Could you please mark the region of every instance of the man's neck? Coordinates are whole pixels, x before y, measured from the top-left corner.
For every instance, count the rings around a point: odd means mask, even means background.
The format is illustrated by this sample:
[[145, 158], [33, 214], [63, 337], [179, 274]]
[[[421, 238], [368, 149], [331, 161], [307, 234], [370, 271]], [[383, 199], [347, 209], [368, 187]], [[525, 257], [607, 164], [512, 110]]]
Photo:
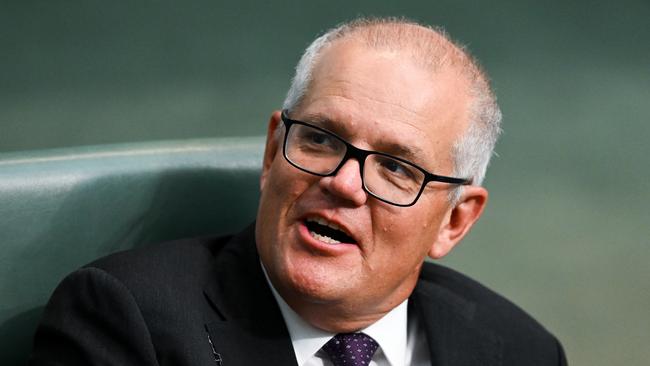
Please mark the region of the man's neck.
[[[379, 301], [372, 301], [368, 299], [348, 299], [344, 301], [334, 301], [326, 302], [318, 300], [311, 301], [302, 294], [292, 294], [290, 289], [285, 288], [273, 282], [266, 271], [264, 265], [260, 262], [261, 267], [270, 286], [276, 296], [280, 296], [285, 303], [307, 323], [322, 330], [333, 333], [346, 333], [358, 331], [367, 327], [376, 322], [402, 303], [408, 299], [417, 281], [417, 273], [411, 280], [410, 290], [397, 292]], [[397, 291], [405, 287], [401, 286]]]
[[[404, 364], [404, 360], [411, 360], [413, 344], [410, 349], [407, 342], [415, 342], [415, 336], [407, 333], [407, 323], [410, 321], [407, 314], [408, 298], [372, 324], [354, 330], [362, 331], [379, 343], [380, 347], [377, 357], [385, 360], [380, 364], [399, 365]], [[310, 364], [307, 360], [320, 357], [317, 352], [336, 334], [344, 331], [327, 331], [316, 327], [306, 321], [289, 306], [275, 288], [267, 275], [266, 279], [280, 309], [290, 335], [297, 361], [299, 365]], [[263, 272], [267, 273], [262, 265]], [[409, 332], [415, 330], [409, 328]]]

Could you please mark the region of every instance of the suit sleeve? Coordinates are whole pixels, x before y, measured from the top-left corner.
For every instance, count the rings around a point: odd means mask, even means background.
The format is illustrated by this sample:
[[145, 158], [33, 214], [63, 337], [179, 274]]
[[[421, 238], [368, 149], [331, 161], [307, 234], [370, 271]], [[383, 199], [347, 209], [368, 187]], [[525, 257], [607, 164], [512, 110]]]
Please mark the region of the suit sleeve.
[[33, 352], [29, 360], [30, 365], [157, 365], [156, 357], [150, 334], [136, 302], [126, 286], [116, 278], [101, 269], [91, 267], [78, 270], [63, 280], [52, 296], [45, 309], [44, 315], [35, 335]]

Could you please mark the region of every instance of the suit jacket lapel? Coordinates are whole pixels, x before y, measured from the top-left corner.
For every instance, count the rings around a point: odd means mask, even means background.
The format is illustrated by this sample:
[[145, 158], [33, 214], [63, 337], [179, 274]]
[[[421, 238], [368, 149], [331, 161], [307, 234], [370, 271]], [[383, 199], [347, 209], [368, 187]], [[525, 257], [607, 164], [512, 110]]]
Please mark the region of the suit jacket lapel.
[[414, 310], [425, 327], [432, 365], [439, 366], [467, 366], [471, 365], [494, 366], [501, 365], [502, 349], [501, 339], [496, 335], [484, 329], [480, 328], [472, 321], [476, 305], [442, 287], [430, 282], [420, 281], [417, 286], [411, 298]]
[[289, 334], [278, 306], [270, 290], [263, 274], [255, 246], [254, 233], [254, 224], [243, 232], [232, 238], [218, 254], [215, 263], [215, 273], [212, 280], [205, 286], [204, 294], [222, 320], [205, 324], [215, 351], [221, 359], [223, 366], [247, 365], [297, 365]]

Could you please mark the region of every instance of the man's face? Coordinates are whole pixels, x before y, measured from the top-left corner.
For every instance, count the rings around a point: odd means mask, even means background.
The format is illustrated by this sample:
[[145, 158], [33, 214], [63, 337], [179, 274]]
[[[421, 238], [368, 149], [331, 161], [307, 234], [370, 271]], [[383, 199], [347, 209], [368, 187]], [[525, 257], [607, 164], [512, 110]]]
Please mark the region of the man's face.
[[[409, 296], [416, 282], [422, 262], [438, 241], [440, 232], [448, 223], [452, 209], [448, 201], [449, 187], [443, 183], [430, 182], [416, 204], [410, 207], [393, 206], [371, 197], [363, 190], [358, 161], [348, 160], [335, 176], [319, 177], [301, 171], [290, 165], [282, 155], [282, 136], [275, 140], [272, 132], [281, 121], [277, 111], [271, 119], [261, 183], [261, 200], [257, 218], [256, 239], [261, 259], [273, 284], [287, 302], [299, 313], [303, 306], [318, 305], [337, 307], [355, 316], [377, 314], [390, 310]], [[465, 127], [467, 104], [466, 85], [454, 72], [444, 71], [433, 74], [397, 54], [367, 49], [351, 41], [339, 41], [325, 50], [315, 69], [309, 91], [299, 108], [291, 113], [290, 118], [312, 123], [335, 133], [359, 148], [380, 151], [405, 158], [436, 174], [451, 175], [453, 168], [451, 152], [453, 143], [460, 135]], [[313, 233], [314, 221], [340, 228], [353, 239], [352, 243], [333, 244]]]

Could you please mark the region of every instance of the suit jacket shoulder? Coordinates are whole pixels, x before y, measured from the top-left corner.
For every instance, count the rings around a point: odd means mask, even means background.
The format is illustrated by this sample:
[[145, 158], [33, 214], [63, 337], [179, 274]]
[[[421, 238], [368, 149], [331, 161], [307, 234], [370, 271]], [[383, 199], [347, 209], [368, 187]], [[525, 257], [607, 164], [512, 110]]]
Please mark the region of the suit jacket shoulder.
[[220, 251], [229, 238], [215, 238], [187, 239], [114, 254], [93, 262], [67, 276], [58, 286], [47, 305], [34, 339], [34, 349], [29, 361], [31, 365], [74, 365], [97, 364], [141, 365], [188, 365], [215, 364], [204, 324], [218, 318], [217, 314], [205, 299], [203, 288], [214, 270], [214, 254]]
[[420, 279], [412, 297], [421, 316], [427, 325], [427, 331], [432, 353], [432, 360], [440, 364], [461, 365], [566, 365], [566, 360], [563, 349], [555, 337], [534, 319], [520, 308], [508, 300], [472, 279], [451, 269], [432, 263], [425, 263], [421, 272]]
[[[118, 253], [100, 259], [74, 272], [63, 280], [52, 295], [36, 334], [30, 365], [76, 365], [99, 364], [132, 365], [215, 365], [217, 361], [230, 366], [261, 364], [295, 365], [295, 357], [278, 307], [264, 279], [255, 250], [253, 231], [251, 227], [239, 234], [231, 237], [215, 237], [181, 240]], [[259, 352], [266, 350], [272, 357]]]
[[210, 276], [214, 275], [215, 258], [233, 236], [217, 236], [185, 239], [162, 243], [116, 253], [90, 263], [81, 269], [96, 269], [106, 272], [124, 284], [136, 298], [140, 304], [159, 304], [163, 306], [175, 305], [180, 302], [203, 296], [203, 287]]

